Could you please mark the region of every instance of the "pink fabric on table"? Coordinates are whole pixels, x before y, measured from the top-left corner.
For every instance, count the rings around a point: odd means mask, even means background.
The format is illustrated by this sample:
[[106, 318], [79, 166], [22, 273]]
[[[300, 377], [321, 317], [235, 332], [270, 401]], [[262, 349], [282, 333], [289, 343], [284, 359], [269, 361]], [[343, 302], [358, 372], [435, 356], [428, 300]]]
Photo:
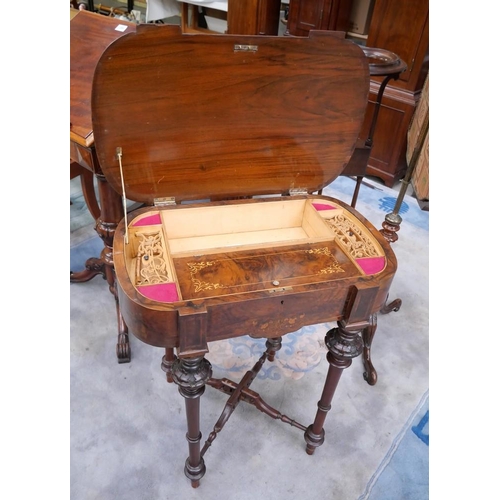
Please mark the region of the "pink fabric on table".
[[370, 275], [375, 274], [383, 270], [386, 262], [385, 257], [381, 256], [382, 257], [376, 257], [362, 258], [356, 259], [357, 264], [360, 266], [366, 275]]
[[138, 286], [137, 289], [141, 294], [150, 299], [159, 302], [175, 302], [179, 300], [177, 290], [175, 283], [165, 283], [161, 284], [142, 286]]
[[320, 203], [312, 203], [313, 206], [317, 211], [330, 210], [336, 209], [336, 207], [331, 205]]
[[133, 223], [134, 227], [138, 226], [155, 225], [161, 224], [161, 218], [159, 214], [155, 214], [155, 215], [148, 216], [141, 219]]

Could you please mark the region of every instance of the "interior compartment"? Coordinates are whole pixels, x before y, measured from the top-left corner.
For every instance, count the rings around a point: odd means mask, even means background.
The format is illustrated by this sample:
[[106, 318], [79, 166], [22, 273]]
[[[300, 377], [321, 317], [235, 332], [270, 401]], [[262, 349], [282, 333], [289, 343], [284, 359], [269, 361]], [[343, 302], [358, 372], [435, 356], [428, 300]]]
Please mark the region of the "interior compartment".
[[[374, 239], [366, 233], [355, 217], [334, 202], [323, 198], [302, 199], [284, 198], [259, 202], [222, 205], [186, 206], [170, 209], [155, 208], [134, 218], [129, 225], [129, 243], [126, 247], [126, 258], [131, 281], [140, 293], [154, 300], [172, 302], [192, 297], [194, 285], [196, 294], [215, 295], [268, 287], [267, 283], [284, 282], [302, 280], [299, 275], [287, 276], [287, 266], [298, 271], [308, 253], [315, 253], [314, 263], [309, 262], [307, 269], [317, 266], [321, 281], [336, 271], [336, 264], [342, 260], [345, 270], [351, 265], [365, 270], [366, 265], [385, 265], [383, 253]], [[370, 248], [372, 253], [364, 256], [356, 254], [360, 241], [364, 248]], [[219, 279], [224, 275], [224, 283]]]
[[155, 225], [143, 225], [136, 227], [129, 228], [129, 234], [128, 243], [125, 247], [127, 267], [127, 271], [135, 287], [152, 285], [170, 282], [176, 282], [175, 272], [171, 258], [168, 251], [168, 247], [162, 227], [159, 223]]
[[206, 207], [192, 207], [180, 210], [166, 210], [161, 212], [163, 226], [172, 256], [199, 252], [208, 253], [216, 253], [223, 249], [250, 248], [255, 245], [262, 247], [295, 243], [314, 242], [332, 238], [332, 231], [319, 215], [309, 199], [283, 200], [233, 205], [228, 206], [224, 205]]
[[311, 199], [288, 199], [274, 201], [210, 206], [192, 206], [171, 210], [162, 210], [154, 209], [132, 220], [129, 226], [129, 243], [126, 247], [128, 272], [133, 284], [142, 293], [147, 296], [154, 287], [168, 285], [175, 286], [178, 299], [183, 299], [175, 271], [174, 260], [178, 258], [203, 254], [213, 254], [230, 250], [234, 251], [326, 241], [332, 239], [333, 233], [320, 215], [327, 208], [329, 212], [343, 209], [327, 200], [328, 207], [323, 204], [321, 210], [315, 208]]

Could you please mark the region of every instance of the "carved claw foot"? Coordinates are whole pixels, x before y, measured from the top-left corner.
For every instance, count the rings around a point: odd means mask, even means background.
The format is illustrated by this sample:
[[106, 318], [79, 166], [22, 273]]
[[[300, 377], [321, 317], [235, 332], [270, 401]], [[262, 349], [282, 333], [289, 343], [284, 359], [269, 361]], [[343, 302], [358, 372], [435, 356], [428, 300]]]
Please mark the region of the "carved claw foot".
[[385, 314], [387, 314], [391, 312], [398, 312], [402, 304], [402, 300], [398, 298], [399, 299], [394, 299], [392, 302], [388, 303], [387, 302], [381, 310], [380, 313]]
[[377, 373], [371, 361], [371, 346], [372, 342], [377, 326], [377, 315], [372, 315], [369, 320], [369, 325], [363, 329], [362, 334], [363, 341], [364, 345], [363, 349], [362, 358], [365, 371], [364, 370], [363, 376], [369, 385], [375, 385], [377, 381]]
[[128, 328], [124, 321], [119, 309], [118, 299], [116, 301], [117, 310], [118, 328], [118, 333], [116, 351], [117, 358], [119, 363], [126, 363], [130, 362], [131, 358], [131, 351], [129, 341]]
[[118, 335], [118, 342], [116, 346], [116, 355], [119, 363], [126, 363], [130, 362], [131, 358], [130, 344], [129, 343], [128, 335], [122, 333]]
[[76, 272], [70, 271], [70, 283], [80, 283], [89, 281], [99, 274], [103, 275], [103, 278], [105, 278], [105, 265], [103, 261], [99, 258], [91, 258], [87, 260], [85, 265], [86, 269], [82, 271]]

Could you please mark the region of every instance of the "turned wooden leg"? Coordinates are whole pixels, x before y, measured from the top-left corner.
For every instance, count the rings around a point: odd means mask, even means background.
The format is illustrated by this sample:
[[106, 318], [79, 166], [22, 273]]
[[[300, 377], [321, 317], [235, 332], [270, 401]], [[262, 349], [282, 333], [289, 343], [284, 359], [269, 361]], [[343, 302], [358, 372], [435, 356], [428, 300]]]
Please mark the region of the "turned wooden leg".
[[375, 385], [377, 381], [377, 373], [371, 361], [371, 346], [372, 342], [377, 326], [377, 315], [375, 314], [370, 317], [369, 321], [369, 325], [363, 329], [362, 334], [363, 341], [364, 345], [363, 350], [363, 354], [362, 358], [365, 371], [363, 374], [364, 379], [366, 380], [369, 385]]
[[162, 370], [166, 373], [166, 379], [168, 383], [173, 383], [172, 368], [174, 362], [177, 358], [174, 353], [174, 348], [165, 348], [165, 354], [162, 359], [162, 363], [161, 366]]
[[201, 455], [200, 444], [202, 436], [200, 430], [200, 398], [205, 390], [205, 384], [212, 374], [212, 368], [210, 362], [202, 356], [201, 357], [176, 359], [173, 363], [172, 368], [172, 372], [173, 380], [178, 386], [180, 394], [185, 398], [185, 402], [187, 422], [187, 431], [186, 438], [188, 442], [189, 456], [186, 461], [184, 470], [185, 474], [191, 481], [192, 487], [195, 488], [199, 486], [199, 480], [204, 476], [206, 469], [204, 461]]
[[76, 272], [70, 271], [70, 283], [81, 283], [89, 281], [99, 274], [103, 275], [103, 279], [105, 279], [105, 265], [103, 261], [99, 258], [92, 257], [88, 259], [85, 264], [85, 270], [80, 271]]
[[304, 437], [307, 444], [306, 451], [311, 456], [317, 447], [323, 444], [325, 432], [323, 426], [328, 412], [331, 408], [331, 402], [343, 370], [351, 365], [352, 359], [361, 354], [363, 347], [363, 341], [359, 334], [366, 326], [366, 322], [359, 324], [348, 325], [340, 321], [337, 328], [333, 328], [326, 334], [325, 343], [328, 349], [327, 358], [330, 365], [328, 371], [322, 395], [318, 404], [318, 408], [314, 422], [305, 431]]

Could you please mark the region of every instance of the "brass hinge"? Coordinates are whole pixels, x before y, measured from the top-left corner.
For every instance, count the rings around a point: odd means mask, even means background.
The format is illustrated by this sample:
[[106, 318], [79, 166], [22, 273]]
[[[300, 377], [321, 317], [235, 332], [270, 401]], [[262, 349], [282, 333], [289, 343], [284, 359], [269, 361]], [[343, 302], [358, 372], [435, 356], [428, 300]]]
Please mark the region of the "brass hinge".
[[155, 198], [154, 201], [154, 206], [157, 207], [167, 206], [176, 204], [175, 199], [175, 197], [161, 197], [159, 198]]

